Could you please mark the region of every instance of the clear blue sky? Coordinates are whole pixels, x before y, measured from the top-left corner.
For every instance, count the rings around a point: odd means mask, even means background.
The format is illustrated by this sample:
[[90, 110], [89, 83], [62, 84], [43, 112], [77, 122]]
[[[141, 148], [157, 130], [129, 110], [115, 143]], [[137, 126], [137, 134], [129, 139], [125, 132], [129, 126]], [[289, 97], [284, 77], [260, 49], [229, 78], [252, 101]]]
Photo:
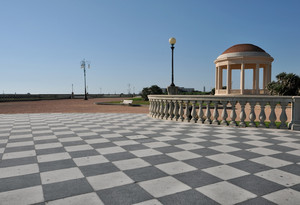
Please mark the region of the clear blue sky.
[[253, 0], [249, 1], [229, 0], [127, 0], [0, 0], [0, 93], [70, 93], [74, 83], [74, 93], [83, 93], [83, 71], [80, 67], [80, 61], [84, 58], [91, 61], [91, 69], [87, 71], [87, 81], [89, 93], [111, 93], [127, 93], [129, 83], [136, 93], [144, 87], [156, 84], [163, 88], [171, 84], [171, 51], [168, 39], [174, 36], [177, 40], [175, 47], [175, 85], [185, 87], [192, 87], [201, 91], [205, 85], [207, 90], [214, 87], [215, 66], [213, 62], [222, 52], [233, 45], [243, 43], [252, 43], [262, 48], [274, 58], [273, 66], [272, 79], [282, 71], [295, 73], [300, 75], [300, 68], [298, 63], [300, 55], [300, 0]]

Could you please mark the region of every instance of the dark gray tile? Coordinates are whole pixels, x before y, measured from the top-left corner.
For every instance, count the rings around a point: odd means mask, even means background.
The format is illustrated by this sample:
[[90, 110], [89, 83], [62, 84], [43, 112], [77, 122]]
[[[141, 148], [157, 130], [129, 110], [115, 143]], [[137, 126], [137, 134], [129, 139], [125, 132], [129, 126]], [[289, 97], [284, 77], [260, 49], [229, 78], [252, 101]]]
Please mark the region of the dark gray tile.
[[262, 157], [262, 155], [252, 152], [251, 152], [244, 150], [238, 150], [240, 151], [230, 152], [231, 156], [232, 155], [243, 158], [244, 159], [250, 159], [260, 157]]
[[208, 156], [222, 153], [220, 152], [212, 149], [206, 148], [202, 148], [200, 149], [188, 150], [191, 152], [198, 154], [202, 156]]
[[236, 168], [253, 174], [256, 173], [263, 171], [270, 170], [271, 168], [248, 160], [244, 160], [242, 161], [229, 164], [228, 165]]
[[32, 138], [21, 138], [17, 139], [9, 139], [8, 142], [9, 143], [21, 142], [25, 142], [32, 141]]
[[72, 159], [67, 159], [65, 160], [61, 160], [48, 162], [38, 163], [40, 172], [52, 171], [55, 170], [62, 169], [66, 168], [77, 167], [77, 166]]
[[298, 185], [295, 185], [289, 188], [291, 188], [295, 190], [300, 192], [300, 184], [296, 184]]
[[99, 153], [95, 150], [82, 150], [84, 151], [79, 151], [69, 152], [70, 156], [73, 158], [78, 158], [82, 157], [91, 156], [99, 155]]
[[[244, 149], [249, 149], [257, 147], [255, 146], [243, 143], [238, 143], [236, 144], [230, 144], [230, 146], [241, 149], [246, 150]], [[249, 139], [245, 140], [248, 141], [249, 141]]]
[[[294, 148], [286, 147], [287, 146], [275, 145], [272, 145], [268, 146], [263, 147], [265, 148], [272, 149], [273, 150], [282, 152], [286, 152], [296, 150]], [[283, 142], [282, 142], [280, 143], [285, 143]]]
[[[203, 141], [205, 142], [199, 142], [196, 144], [206, 147], [219, 146], [220, 144], [213, 142], [207, 141]], [[217, 139], [219, 139], [218, 137]]]
[[123, 153], [119, 153], [109, 154], [105, 155], [105, 159], [106, 158], [110, 161], [116, 161], [135, 158], [137, 157], [131, 153], [127, 152], [121, 152]]
[[109, 162], [108, 163], [96, 164], [92, 165], [84, 166], [79, 167], [81, 171], [85, 177], [98, 175], [103, 174], [109, 173], [112, 172], [120, 171], [115, 165]]
[[273, 155], [270, 157], [272, 157], [283, 160], [295, 163], [298, 163], [300, 161], [300, 157], [298, 156], [286, 153], [280, 153], [278, 154]]
[[62, 142], [60, 143], [64, 146], [70, 146], [83, 145], [88, 144], [86, 142], [82, 140], [83, 141], [76, 141], [66, 142]]
[[90, 146], [91, 146], [95, 149], [104, 148], [117, 146], [113, 143], [111, 142], [105, 142], [107, 143], [102, 143], [90, 144]]
[[58, 147], [58, 148], [42, 149], [36, 150], [37, 155], [43, 155], [57, 153], [65, 152], [67, 151], [63, 148], [65, 147]]
[[36, 145], [39, 144], [54, 143], [59, 142], [58, 139], [47, 139], [45, 140], [38, 140], [34, 141], [35, 146]]
[[193, 204], [198, 205], [202, 204], [209, 205], [217, 205], [218, 203], [208, 197], [197, 191], [192, 189], [193, 190], [190, 190], [174, 194], [166, 196], [157, 199], [163, 204], [166, 205], [176, 205]]
[[155, 155], [153, 156], [143, 157], [142, 159], [153, 165], [155, 165], [165, 163], [177, 161], [178, 160], [176, 160], [173, 158], [163, 154], [159, 155]]
[[150, 148], [141, 144], [136, 144], [134, 145], [130, 145], [122, 146], [122, 148], [128, 151], [132, 151], [144, 149], [148, 149]]
[[130, 185], [126, 185], [108, 189], [103, 190], [99, 191], [96, 192], [104, 203], [104, 204], [117, 205], [121, 205], [119, 204], [125, 205], [129, 205], [141, 202], [152, 199], [154, 198], [147, 192], [138, 185], [136, 184], [128, 184]]
[[90, 185], [85, 178], [80, 178], [82, 179], [78, 179], [61, 182], [43, 185], [43, 189], [45, 201], [49, 201], [53, 200], [82, 194], [92, 192], [94, 191], [92, 187]]
[[261, 197], [259, 197], [245, 201], [242, 202], [235, 205], [276, 205], [276, 204], [268, 200]]
[[172, 146], [169, 146], [165, 147], [153, 148], [156, 150], [163, 153], [168, 153], [177, 152], [184, 151], [184, 150], [177, 147]]
[[[292, 165], [288, 165], [283, 167], [279, 167], [278, 169], [294, 174], [299, 176], [300, 174], [300, 166], [296, 164], [290, 164]], [[299, 157], [298, 158], [299, 160]]]
[[9, 190], [20, 189], [35, 186], [40, 185], [41, 183], [40, 174], [38, 173], [34, 174], [31, 174], [27, 175], [4, 178], [0, 179], [0, 192], [11, 191]]
[[195, 188], [203, 186], [210, 184], [216, 183], [222, 181], [222, 180], [214, 176], [199, 170], [197, 170], [195, 171], [187, 172], [175, 175], [173, 177], [181, 181], [187, 185], [193, 188]]
[[222, 164], [218, 162], [207, 158], [206, 157], [202, 157], [200, 158], [191, 159], [187, 160], [184, 160], [184, 163], [186, 163], [190, 165], [199, 169], [203, 169], [216, 166], [220, 165]]
[[229, 180], [228, 181], [235, 185], [236, 185], [245, 189], [255, 194], [260, 196], [268, 194], [285, 188], [284, 186], [278, 184], [253, 175], [246, 175], [248, 176], [244, 176], [237, 178]]
[[33, 150], [35, 149], [34, 145], [31, 145], [29, 146], [12, 147], [8, 147], [5, 149], [5, 153], [12, 152], [17, 152], [24, 151]]
[[141, 139], [136, 139], [135, 141], [139, 143], [146, 143], [157, 142], [157, 140], [150, 138], [145, 138]]
[[37, 160], [35, 156], [33, 157], [29, 157], [19, 158], [11, 159], [1, 160], [0, 162], [0, 166], [1, 168], [6, 167], [16, 166], [21, 165], [32, 164], [37, 163]]
[[149, 167], [147, 167], [136, 169], [128, 170], [123, 172], [125, 173], [132, 179], [136, 182], [139, 182], [154, 179], [162, 177], [167, 176], [166, 174], [157, 168], [153, 166]]

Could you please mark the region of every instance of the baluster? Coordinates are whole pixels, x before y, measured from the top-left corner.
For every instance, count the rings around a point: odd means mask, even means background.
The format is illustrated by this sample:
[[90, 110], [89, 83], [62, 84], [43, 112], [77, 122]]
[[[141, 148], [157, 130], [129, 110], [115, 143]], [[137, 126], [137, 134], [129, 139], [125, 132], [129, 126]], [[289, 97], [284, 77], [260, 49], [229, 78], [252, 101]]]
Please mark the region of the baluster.
[[221, 125], [226, 125], [227, 126], [228, 125], [227, 118], [228, 117], [227, 110], [227, 106], [228, 102], [227, 101], [223, 101], [222, 103], [223, 107], [222, 115], [221, 116], [222, 118]]
[[179, 111], [180, 119], [183, 123], [184, 119], [184, 114], [183, 105], [183, 101], [180, 101], [180, 106]]
[[276, 117], [275, 110], [277, 103], [273, 102], [270, 102], [270, 106], [271, 110], [269, 117], [270, 122], [269, 127], [270, 128], [277, 128], [275, 121], [276, 121]]
[[163, 119], [164, 117], [164, 103], [162, 99], [160, 102], [160, 119]]
[[189, 100], [185, 102], [186, 106], [185, 113], [185, 120], [183, 121], [187, 122], [190, 122], [191, 118], [191, 114], [189, 104]]
[[173, 120], [179, 121], [178, 120], [180, 116], [179, 113], [179, 109], [178, 102], [179, 101], [175, 100], [174, 105], [174, 116]]
[[239, 102], [239, 103], [241, 107], [240, 118], [240, 122], [239, 126], [242, 127], [246, 127], [245, 121], [246, 117], [245, 108], [246, 102], [242, 101]]
[[260, 103], [261, 111], [259, 115], [259, 125], [258, 127], [266, 128], [264, 127], [266, 127], [265, 123], [266, 117], [264, 109], [265, 109], [265, 102], [262, 102]]
[[168, 120], [169, 116], [169, 101], [167, 100], [165, 100], [165, 107], [164, 112], [165, 114], [164, 119]]
[[198, 123], [202, 124], [204, 121], [203, 115], [204, 117], [204, 115], [202, 107], [203, 101], [199, 101], [199, 105], [198, 118]]
[[206, 119], [204, 123], [207, 124], [211, 124], [212, 122], [210, 118], [211, 118], [210, 106], [210, 102], [212, 101], [207, 101], [206, 104], [207, 102], [206, 109]]
[[169, 107], [169, 119], [172, 120], [173, 120], [174, 116], [174, 104], [172, 100], [170, 100]]
[[237, 116], [236, 114], [236, 110], [235, 105], [236, 107], [236, 101], [232, 101], [230, 102], [232, 106], [232, 111], [230, 115], [231, 120], [230, 125], [231, 126], [237, 126], [237, 124], [235, 120]]
[[256, 125], [254, 121], [256, 118], [255, 111], [254, 111], [256, 103], [257, 102], [252, 102], [254, 101], [250, 102], [249, 103], [249, 104], [251, 108], [249, 117], [250, 121], [249, 123], [249, 127], [256, 127]]
[[155, 118], [156, 118], [158, 113], [157, 109], [158, 111], [157, 107], [158, 109], [158, 104], [157, 100], [154, 100], [154, 106], [153, 111], [154, 109], [153, 116]]
[[219, 125], [220, 123], [218, 120], [219, 115], [218, 110], [218, 103], [220, 102], [216, 101], [214, 102], [214, 106], [213, 119], [212, 124]]
[[153, 100], [151, 99], [149, 99], [149, 104], [150, 102], [149, 107], [149, 116], [151, 116], [152, 118], [153, 112]]
[[287, 103], [285, 102], [281, 102], [280, 105], [281, 103], [281, 107], [282, 111], [280, 117], [281, 124], [280, 125], [280, 129], [286, 129], [288, 128], [286, 124], [287, 119], [286, 110]]
[[160, 101], [158, 100], [156, 100], [156, 111], [155, 118], [159, 118], [160, 114]]
[[196, 123], [197, 121], [196, 106], [196, 102], [198, 101], [192, 101], [192, 112], [191, 113], [192, 121]]

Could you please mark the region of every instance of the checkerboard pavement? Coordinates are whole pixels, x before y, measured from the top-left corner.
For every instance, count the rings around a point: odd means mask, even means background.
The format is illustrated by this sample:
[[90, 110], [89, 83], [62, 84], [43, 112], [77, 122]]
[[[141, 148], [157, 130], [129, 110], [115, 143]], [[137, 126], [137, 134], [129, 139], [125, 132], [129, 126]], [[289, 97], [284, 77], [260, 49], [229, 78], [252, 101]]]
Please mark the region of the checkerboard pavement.
[[26, 114], [0, 115], [0, 204], [145, 204], [284, 204], [300, 204], [300, 133], [286, 130], [242, 128], [237, 128], [174, 122], [149, 118], [144, 114], [112, 114], [99, 113], [95, 114]]

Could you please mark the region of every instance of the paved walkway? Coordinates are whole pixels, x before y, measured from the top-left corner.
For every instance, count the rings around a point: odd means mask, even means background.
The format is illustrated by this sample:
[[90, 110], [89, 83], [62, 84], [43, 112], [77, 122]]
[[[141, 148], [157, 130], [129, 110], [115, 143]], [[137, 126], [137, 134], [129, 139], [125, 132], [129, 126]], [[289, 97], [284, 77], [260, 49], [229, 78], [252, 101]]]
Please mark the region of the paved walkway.
[[0, 115], [0, 204], [111, 204], [255, 204], [299, 204], [300, 198], [300, 132], [266, 129], [236, 128], [185, 123], [180, 123], [149, 118], [144, 114], [111, 114], [105, 113], [89, 114], [56, 114], [28, 114]]

